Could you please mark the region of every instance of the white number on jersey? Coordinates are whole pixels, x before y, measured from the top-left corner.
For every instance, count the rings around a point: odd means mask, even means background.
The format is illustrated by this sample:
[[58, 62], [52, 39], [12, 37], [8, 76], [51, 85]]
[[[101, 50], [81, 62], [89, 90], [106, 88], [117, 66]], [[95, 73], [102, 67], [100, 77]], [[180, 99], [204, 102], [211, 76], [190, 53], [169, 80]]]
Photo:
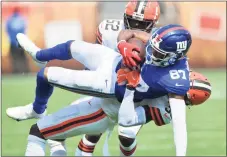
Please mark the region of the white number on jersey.
[[101, 41], [102, 45], [103, 45], [110, 48], [116, 50], [114, 51], [118, 51], [117, 44], [117, 40], [119, 33], [123, 28], [124, 30], [124, 25], [123, 20], [113, 19], [108, 19], [101, 22], [98, 29], [99, 29], [99, 36], [100, 36], [102, 40]]
[[186, 75], [184, 70], [170, 70], [169, 72], [171, 79], [177, 79], [181, 78], [186, 80], [186, 78], [187, 80]]
[[109, 20], [106, 20], [105, 26], [105, 30], [119, 31], [120, 27], [120, 22], [122, 21], [118, 20], [113, 20], [107, 19]]

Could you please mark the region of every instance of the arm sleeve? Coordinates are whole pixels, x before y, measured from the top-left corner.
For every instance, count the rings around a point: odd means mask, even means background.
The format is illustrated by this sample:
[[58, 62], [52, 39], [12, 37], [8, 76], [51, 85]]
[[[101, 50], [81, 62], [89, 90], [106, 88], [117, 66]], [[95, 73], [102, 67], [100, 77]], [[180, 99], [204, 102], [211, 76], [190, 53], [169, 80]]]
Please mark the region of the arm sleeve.
[[184, 156], [186, 155], [187, 145], [187, 136], [186, 119], [186, 106], [184, 100], [172, 98], [170, 98], [169, 101], [171, 109], [172, 115], [172, 123], [173, 127], [174, 139], [176, 150], [176, 156]]
[[144, 109], [142, 107], [138, 107], [135, 109], [133, 100], [134, 96], [134, 90], [132, 90], [126, 89], [123, 101], [122, 102], [119, 110], [118, 121], [119, 125], [122, 126], [126, 127], [131, 126], [139, 125], [147, 123], [146, 122], [146, 118]]

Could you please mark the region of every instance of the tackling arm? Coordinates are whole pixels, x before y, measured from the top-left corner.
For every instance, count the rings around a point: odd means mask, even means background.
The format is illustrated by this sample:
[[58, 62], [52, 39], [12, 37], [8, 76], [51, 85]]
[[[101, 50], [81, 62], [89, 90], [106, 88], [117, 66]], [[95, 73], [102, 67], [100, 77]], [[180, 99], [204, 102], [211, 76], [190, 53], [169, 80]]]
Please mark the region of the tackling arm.
[[134, 96], [134, 89], [130, 89], [126, 88], [125, 94], [119, 110], [118, 119], [118, 124], [125, 127], [134, 126], [144, 124], [146, 123], [148, 119], [146, 118], [146, 114], [144, 108], [140, 106], [135, 109], [133, 100]]
[[184, 156], [186, 155], [187, 145], [187, 136], [186, 119], [186, 107], [185, 103], [184, 98], [183, 96], [178, 96], [174, 94], [169, 94], [169, 101], [171, 109], [172, 115], [172, 123], [173, 127], [174, 139], [176, 150], [176, 156]]
[[118, 36], [118, 42], [123, 40], [127, 41], [132, 38], [137, 38], [141, 40], [145, 43], [149, 40], [150, 36], [150, 34], [142, 31], [136, 30], [121, 30], [121, 31]]

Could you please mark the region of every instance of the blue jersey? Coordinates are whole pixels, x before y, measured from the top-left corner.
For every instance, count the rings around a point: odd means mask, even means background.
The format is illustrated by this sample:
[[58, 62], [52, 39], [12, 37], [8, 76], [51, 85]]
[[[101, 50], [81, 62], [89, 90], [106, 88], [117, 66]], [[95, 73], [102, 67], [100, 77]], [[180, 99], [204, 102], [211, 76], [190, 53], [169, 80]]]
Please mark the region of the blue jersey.
[[[143, 64], [141, 68], [140, 79], [139, 85], [137, 87], [134, 96], [134, 101], [136, 102], [141, 101], [144, 99], [151, 99], [166, 95], [170, 93], [183, 96], [186, 94], [190, 87], [189, 74], [189, 70], [188, 65], [187, 58], [183, 58], [178, 61], [173, 65], [166, 67], [161, 67], [155, 66], [148, 64]], [[116, 83], [115, 86], [115, 94], [118, 100], [122, 102], [125, 93], [126, 85], [120, 86]], [[116, 71], [121, 68], [120, 63], [119, 63], [116, 69]]]

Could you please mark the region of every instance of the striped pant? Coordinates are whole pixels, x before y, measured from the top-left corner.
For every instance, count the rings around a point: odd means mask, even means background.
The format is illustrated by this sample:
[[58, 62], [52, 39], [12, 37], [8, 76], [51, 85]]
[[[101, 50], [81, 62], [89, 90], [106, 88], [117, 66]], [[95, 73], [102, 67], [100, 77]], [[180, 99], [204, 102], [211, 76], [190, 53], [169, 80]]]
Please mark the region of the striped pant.
[[[94, 97], [85, 97], [74, 102], [70, 105], [50, 115], [44, 117], [37, 122], [38, 127], [42, 134], [46, 139], [63, 139], [84, 134], [93, 135], [104, 133], [107, 129], [112, 127], [116, 124], [117, 120], [120, 103], [115, 99], [106, 99]], [[161, 126], [170, 123], [171, 119], [170, 113], [167, 109], [169, 108], [168, 101], [168, 97], [161, 97], [156, 99], [148, 99], [138, 103], [135, 103], [136, 106], [145, 106], [147, 112], [144, 112], [138, 115], [138, 118], [151, 115], [150, 116], [157, 126]], [[139, 126], [125, 127], [118, 127], [119, 135], [131, 138], [135, 138], [141, 127], [140, 124]]]
[[50, 115], [46, 116], [38, 121], [37, 124], [39, 128], [40, 131], [46, 139], [63, 139], [84, 134], [98, 134], [103, 133], [110, 127], [114, 125], [113, 121], [108, 117], [101, 107], [102, 99], [98, 98], [91, 97], [88, 97], [77, 100], [70, 105]]

